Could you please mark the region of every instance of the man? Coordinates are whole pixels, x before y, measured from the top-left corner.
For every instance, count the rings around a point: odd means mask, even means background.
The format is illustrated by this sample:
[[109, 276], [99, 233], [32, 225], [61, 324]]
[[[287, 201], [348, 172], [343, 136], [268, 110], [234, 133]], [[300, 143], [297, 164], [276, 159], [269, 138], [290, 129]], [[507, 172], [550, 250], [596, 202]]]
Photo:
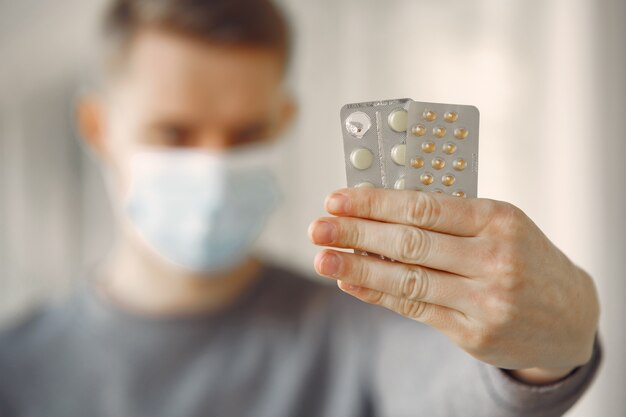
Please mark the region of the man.
[[340, 290], [305, 280], [290, 271], [262, 264], [249, 254], [250, 247], [275, 203], [277, 190], [269, 169], [273, 141], [293, 118], [294, 106], [281, 81], [289, 58], [289, 39], [285, 20], [267, 0], [115, 0], [105, 20], [105, 82], [101, 96], [83, 100], [78, 113], [81, 131], [102, 164], [116, 215], [119, 237], [111, 254], [89, 282], [68, 301], [42, 309], [0, 335], [0, 415], [13, 416], [364, 416], [559, 416], [584, 393], [599, 365], [600, 353], [595, 338], [599, 307], [592, 280], [561, 253], [520, 210], [506, 203], [405, 191], [342, 189], [330, 195], [325, 204], [332, 217], [316, 220], [308, 231], [314, 244], [379, 253], [397, 262], [326, 249], [317, 256], [314, 267], [321, 275], [338, 281]]

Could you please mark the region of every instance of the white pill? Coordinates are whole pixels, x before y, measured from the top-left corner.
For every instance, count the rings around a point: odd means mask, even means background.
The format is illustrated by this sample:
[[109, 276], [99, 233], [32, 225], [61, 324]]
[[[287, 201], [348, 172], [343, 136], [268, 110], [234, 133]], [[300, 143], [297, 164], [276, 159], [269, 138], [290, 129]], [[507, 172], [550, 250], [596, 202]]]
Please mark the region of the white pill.
[[406, 146], [405, 144], [397, 144], [392, 148], [391, 153], [391, 157], [394, 163], [398, 165], [404, 166], [405, 164]]
[[391, 129], [397, 132], [405, 132], [407, 129], [408, 118], [408, 114], [406, 110], [402, 109], [398, 109], [391, 112], [388, 117], [388, 123]]
[[372, 153], [369, 149], [364, 148], [360, 148], [353, 151], [350, 156], [350, 160], [352, 164], [356, 169], [363, 170], [368, 169], [372, 165], [374, 157]]
[[375, 188], [375, 185], [369, 182], [362, 182], [357, 184], [353, 187], [358, 188]]
[[405, 179], [403, 178], [401, 178], [397, 180], [394, 185], [394, 189], [399, 190], [403, 190], [405, 187]]

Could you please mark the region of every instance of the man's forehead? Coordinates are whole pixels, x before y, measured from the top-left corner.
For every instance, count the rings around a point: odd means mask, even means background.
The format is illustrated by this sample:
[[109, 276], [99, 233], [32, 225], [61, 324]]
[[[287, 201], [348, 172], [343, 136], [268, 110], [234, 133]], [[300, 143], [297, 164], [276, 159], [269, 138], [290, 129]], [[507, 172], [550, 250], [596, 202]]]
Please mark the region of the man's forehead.
[[128, 53], [128, 63], [120, 84], [127, 91], [136, 95], [136, 99], [150, 102], [154, 108], [170, 109], [178, 106], [219, 107], [221, 111], [228, 113], [234, 110], [246, 108], [253, 112], [263, 112], [263, 108], [281, 94], [281, 62], [278, 56], [271, 51], [257, 48], [231, 47], [224, 45], [216, 45], [164, 30], [150, 29], [139, 33]]

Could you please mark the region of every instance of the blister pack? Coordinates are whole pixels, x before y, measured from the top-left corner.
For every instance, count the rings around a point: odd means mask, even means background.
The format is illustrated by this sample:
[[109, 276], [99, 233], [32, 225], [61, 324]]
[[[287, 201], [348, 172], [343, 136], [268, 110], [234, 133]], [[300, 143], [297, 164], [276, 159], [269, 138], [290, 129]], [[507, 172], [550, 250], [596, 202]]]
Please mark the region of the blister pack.
[[444, 193], [462, 197], [477, 197], [479, 110], [474, 106], [421, 102], [405, 99], [348, 104], [341, 108], [341, 117], [348, 187], [377, 187], [399, 189], [410, 189]]
[[340, 109], [344, 135], [344, 152], [347, 174], [348, 186], [355, 187], [399, 188], [404, 186], [403, 181], [404, 173], [406, 141], [407, 137], [406, 132], [409, 99], [398, 99], [373, 102], [349, 104]]

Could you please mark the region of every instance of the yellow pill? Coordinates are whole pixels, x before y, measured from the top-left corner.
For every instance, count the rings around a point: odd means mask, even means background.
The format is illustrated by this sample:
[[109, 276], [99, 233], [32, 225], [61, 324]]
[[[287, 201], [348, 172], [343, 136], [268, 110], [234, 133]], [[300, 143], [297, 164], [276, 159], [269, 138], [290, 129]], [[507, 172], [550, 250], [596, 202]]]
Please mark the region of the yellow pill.
[[425, 173], [423, 173], [420, 177], [420, 181], [425, 185], [429, 185], [433, 183], [434, 179], [433, 175], [427, 172]]
[[402, 109], [397, 109], [390, 113], [388, 117], [388, 121], [389, 127], [393, 130], [397, 132], [405, 132], [407, 129], [407, 124], [408, 114], [406, 110]]
[[362, 182], [360, 183], [355, 185], [354, 187], [357, 188], [375, 188], [375, 185], [369, 182]]
[[453, 163], [453, 168], [458, 171], [461, 171], [465, 169], [467, 165], [467, 163], [464, 159], [460, 158], [458, 159], [456, 159]]
[[442, 127], [436, 127], [434, 128], [433, 129], [433, 135], [438, 138], [443, 138], [446, 134], [447, 131], [446, 128]]
[[424, 153], [431, 153], [435, 151], [436, 147], [436, 145], [432, 142], [424, 142], [421, 147]]
[[454, 132], [454, 136], [458, 139], [465, 139], [468, 135], [469, 133], [467, 129], [463, 128], [456, 128]]
[[424, 162], [423, 158], [417, 157], [416, 157], [411, 160], [411, 167], [415, 168], [416, 169], [422, 168], [424, 166]]
[[444, 115], [444, 120], [449, 123], [451, 123], [456, 122], [458, 118], [458, 114], [455, 112], [446, 112]]
[[452, 193], [452, 195], [456, 197], [465, 198], [466, 198], [466, 196], [465, 192], [461, 191], [462, 190], [458, 190]]
[[442, 151], [447, 154], [450, 155], [454, 154], [456, 152], [457, 148], [457, 146], [453, 143], [447, 142], [449, 143], [445, 143], [442, 147]]
[[397, 180], [394, 185], [394, 189], [399, 190], [403, 190], [405, 187], [405, 179], [403, 178], [401, 178]]
[[421, 136], [425, 135], [426, 131], [426, 129], [424, 125], [418, 124], [419, 125], [414, 125], [411, 129], [411, 131], [412, 135], [417, 136]]
[[446, 186], [450, 186], [454, 184], [455, 182], [455, 178], [454, 176], [450, 174], [445, 174], [447, 175], [442, 176], [442, 183]]
[[436, 119], [437, 115], [436, 114], [434, 111], [426, 109], [425, 111], [424, 109], [423, 116], [424, 120], [431, 121], [437, 120]]
[[431, 165], [434, 169], [439, 170], [443, 169], [445, 166], [445, 160], [441, 158], [435, 158], [431, 161]]

